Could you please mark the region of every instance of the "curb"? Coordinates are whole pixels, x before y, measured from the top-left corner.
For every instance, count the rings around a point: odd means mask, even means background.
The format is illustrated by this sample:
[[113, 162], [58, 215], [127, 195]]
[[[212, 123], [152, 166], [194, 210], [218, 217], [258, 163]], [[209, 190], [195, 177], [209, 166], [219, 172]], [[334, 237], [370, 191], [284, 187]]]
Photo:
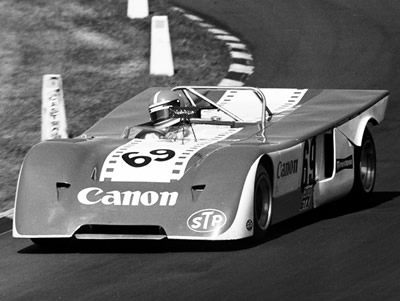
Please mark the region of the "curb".
[[218, 86], [244, 86], [249, 77], [254, 71], [254, 67], [252, 54], [249, 51], [247, 46], [237, 37], [225, 30], [219, 28], [207, 22], [203, 19], [197, 16], [187, 12], [183, 8], [173, 7], [172, 9], [181, 13], [190, 20], [197, 23], [201, 27], [213, 34], [216, 39], [223, 41], [229, 50], [232, 62], [224, 79], [222, 79]]

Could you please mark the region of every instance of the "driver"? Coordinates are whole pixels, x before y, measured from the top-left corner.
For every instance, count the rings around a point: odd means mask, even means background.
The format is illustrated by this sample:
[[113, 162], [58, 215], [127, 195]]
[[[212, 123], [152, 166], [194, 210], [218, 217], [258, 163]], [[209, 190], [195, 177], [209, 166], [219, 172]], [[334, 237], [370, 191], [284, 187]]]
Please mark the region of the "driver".
[[155, 126], [161, 126], [167, 122], [171, 121], [170, 112], [170, 107], [180, 107], [184, 105], [183, 100], [182, 102], [181, 97], [176, 91], [163, 90], [158, 92], [150, 99], [149, 108], [149, 112], [151, 120]]
[[[150, 99], [149, 108], [149, 112], [151, 120], [153, 124], [156, 128], [160, 130], [165, 131], [165, 138], [174, 140], [188, 138], [192, 133], [192, 131], [188, 125], [180, 123], [180, 118], [172, 118], [170, 108], [177, 107], [185, 107], [185, 102], [179, 93], [175, 91], [163, 90], [158, 92]], [[146, 135], [146, 139], [155, 139], [150, 135]]]

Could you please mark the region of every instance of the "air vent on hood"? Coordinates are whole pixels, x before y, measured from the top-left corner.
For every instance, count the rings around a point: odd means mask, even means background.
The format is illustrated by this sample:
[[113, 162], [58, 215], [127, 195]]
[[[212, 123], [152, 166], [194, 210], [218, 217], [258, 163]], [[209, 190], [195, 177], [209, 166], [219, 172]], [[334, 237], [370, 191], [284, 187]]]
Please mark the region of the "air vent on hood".
[[57, 182], [56, 185], [57, 189], [66, 189], [70, 188], [71, 184], [66, 182]]
[[71, 184], [66, 182], [56, 182], [57, 198], [58, 202], [59, 201], [63, 199], [64, 199], [64, 193], [70, 188]]
[[202, 192], [204, 191], [206, 186], [205, 184], [200, 184], [202, 185], [193, 185], [191, 190], [192, 192], [192, 199], [195, 203], [197, 201], [201, 193]]

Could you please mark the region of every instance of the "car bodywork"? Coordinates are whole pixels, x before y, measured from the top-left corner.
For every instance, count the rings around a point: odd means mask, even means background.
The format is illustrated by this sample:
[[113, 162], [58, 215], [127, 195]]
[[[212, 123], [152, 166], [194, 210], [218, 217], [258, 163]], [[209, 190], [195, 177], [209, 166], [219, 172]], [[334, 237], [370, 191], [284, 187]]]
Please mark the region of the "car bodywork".
[[[389, 95], [387, 91], [369, 90], [329, 90], [202, 87], [175, 87], [173, 91], [177, 91], [187, 100], [189, 108], [198, 107], [202, 114], [185, 120], [193, 134], [190, 138], [174, 139], [144, 139], [143, 132], [158, 133], [155, 125], [149, 123], [146, 114], [148, 99], [161, 88], [150, 88], [118, 107], [76, 139], [49, 140], [38, 144], [29, 151], [22, 165], [16, 195], [13, 236], [21, 238], [138, 239], [163, 239], [230, 240], [248, 237], [254, 235], [254, 198], [257, 169], [261, 164], [270, 176], [272, 201], [269, 224], [274, 224], [342, 197], [353, 189], [356, 162], [355, 151], [362, 143], [367, 124], [379, 124], [383, 119]], [[181, 118], [189, 115], [189, 109], [184, 109]]]

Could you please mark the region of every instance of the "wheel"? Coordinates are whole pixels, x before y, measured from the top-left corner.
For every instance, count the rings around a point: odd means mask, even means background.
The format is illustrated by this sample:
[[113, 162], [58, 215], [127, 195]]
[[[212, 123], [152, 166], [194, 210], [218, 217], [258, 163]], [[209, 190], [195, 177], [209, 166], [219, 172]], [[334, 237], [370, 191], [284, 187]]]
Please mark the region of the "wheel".
[[266, 235], [266, 231], [271, 222], [272, 204], [272, 186], [270, 178], [264, 167], [260, 165], [257, 170], [255, 183], [254, 194], [254, 237], [257, 239], [264, 237]]
[[376, 174], [376, 154], [374, 142], [370, 131], [366, 127], [364, 134], [361, 146], [355, 148], [355, 171], [354, 175], [355, 175], [353, 190], [353, 194], [356, 196], [365, 198], [371, 196], [375, 184]]

